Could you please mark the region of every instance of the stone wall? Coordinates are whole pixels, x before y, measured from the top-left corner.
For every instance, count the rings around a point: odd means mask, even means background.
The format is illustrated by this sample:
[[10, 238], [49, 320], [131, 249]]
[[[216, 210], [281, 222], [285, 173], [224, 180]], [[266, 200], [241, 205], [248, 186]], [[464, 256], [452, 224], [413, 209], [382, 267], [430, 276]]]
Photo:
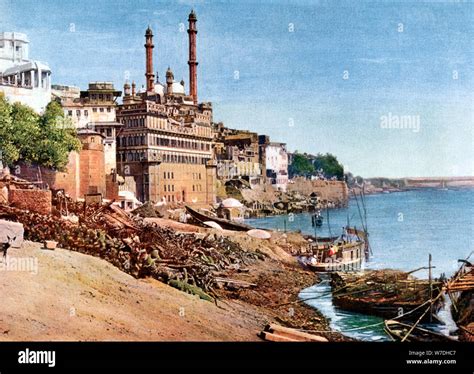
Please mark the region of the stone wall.
[[93, 134], [86, 136], [80, 136], [83, 148], [80, 153], [80, 168], [79, 172], [80, 186], [80, 197], [82, 197], [86, 194], [90, 194], [101, 193], [104, 197], [106, 193], [105, 162], [104, 153], [104, 147], [102, 143], [102, 139], [100, 135]]
[[288, 184], [288, 192], [298, 192], [307, 196], [314, 192], [322, 201], [326, 201], [338, 204], [346, 205], [348, 201], [348, 189], [347, 184], [343, 181], [317, 180], [309, 180], [302, 178], [294, 178], [291, 183]]
[[9, 192], [9, 203], [13, 206], [18, 208], [23, 209], [42, 214], [51, 214], [52, 208], [52, 195], [50, 190], [17, 189], [11, 188]]

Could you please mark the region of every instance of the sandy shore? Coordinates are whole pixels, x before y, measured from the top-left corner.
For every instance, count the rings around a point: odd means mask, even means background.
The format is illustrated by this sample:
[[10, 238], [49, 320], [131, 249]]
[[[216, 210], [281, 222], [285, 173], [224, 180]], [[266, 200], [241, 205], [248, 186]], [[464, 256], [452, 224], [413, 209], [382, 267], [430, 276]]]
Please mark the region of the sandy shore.
[[[219, 290], [220, 299], [215, 304], [185, 293], [152, 279], [135, 279], [102, 259], [62, 249], [53, 251], [43, 250], [39, 243], [25, 242], [20, 249], [12, 248], [9, 252], [9, 263], [27, 258], [37, 261], [37, 268], [2, 270], [0, 280], [0, 293], [4, 296], [0, 308], [0, 339], [8, 341], [35, 340], [77, 340], [208, 341], [246, 341], [259, 340], [257, 334], [267, 322], [277, 322], [290, 326], [310, 329], [327, 330], [327, 322], [315, 310], [299, 304], [288, 307], [276, 307], [281, 304], [297, 300], [297, 294], [303, 288], [316, 282], [314, 274], [298, 269], [294, 260], [277, 242], [281, 237], [272, 242], [268, 241], [264, 246], [242, 235], [236, 239], [262, 248], [262, 252], [270, 252], [266, 259], [253, 265], [247, 273], [236, 273], [234, 277], [257, 283], [256, 289], [231, 290], [223, 289]], [[288, 239], [284, 236], [283, 241], [288, 245]], [[327, 334], [331, 338], [335, 334]]]

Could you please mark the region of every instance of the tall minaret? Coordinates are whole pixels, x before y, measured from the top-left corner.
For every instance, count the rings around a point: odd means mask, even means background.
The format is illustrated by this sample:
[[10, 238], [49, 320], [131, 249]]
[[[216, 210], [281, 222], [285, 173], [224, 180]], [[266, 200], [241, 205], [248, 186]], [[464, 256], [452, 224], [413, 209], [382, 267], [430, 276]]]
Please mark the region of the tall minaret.
[[151, 29], [149, 25], [146, 31], [145, 35], [146, 41], [145, 45], [146, 53], [146, 88], [147, 92], [154, 91], [154, 84], [153, 61], [153, 47], [154, 49], [153, 40], [153, 34]]
[[174, 75], [170, 67], [168, 67], [168, 69], [166, 72], [167, 93], [168, 95], [172, 95], [173, 93], [173, 89]]
[[196, 60], [196, 38], [197, 30], [196, 26], [197, 18], [193, 9], [190, 14], [188, 19], [189, 23], [189, 29], [187, 30], [189, 35], [189, 59], [188, 63], [189, 65], [189, 76], [190, 94], [193, 98], [194, 104], [198, 104], [197, 87], [197, 67], [198, 63]]

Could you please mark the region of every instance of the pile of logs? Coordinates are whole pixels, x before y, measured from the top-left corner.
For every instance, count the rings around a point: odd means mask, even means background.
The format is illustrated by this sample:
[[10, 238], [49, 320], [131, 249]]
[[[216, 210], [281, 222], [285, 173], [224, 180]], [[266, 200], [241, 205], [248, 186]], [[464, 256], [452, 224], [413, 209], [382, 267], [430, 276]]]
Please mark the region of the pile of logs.
[[267, 341], [278, 342], [328, 342], [328, 340], [324, 337], [297, 330], [298, 329], [289, 328], [285, 327], [275, 324], [269, 324], [257, 335], [262, 339]]
[[442, 301], [437, 297], [442, 289], [442, 282], [417, 279], [406, 272], [388, 269], [367, 271], [363, 273], [331, 273], [331, 283], [333, 291], [333, 303], [340, 308], [363, 313], [377, 315], [386, 318], [393, 318], [401, 313], [406, 314], [405, 319], [416, 320], [424, 310], [421, 306], [432, 298], [438, 300], [433, 307], [434, 314], [442, 305]]
[[[131, 216], [115, 205], [109, 204], [97, 206], [74, 203], [68, 205], [68, 211], [79, 218], [77, 224], [51, 215], [43, 215], [0, 204], [0, 217], [7, 216], [23, 224], [25, 228], [25, 239], [40, 242], [47, 240], [56, 240], [59, 247], [103, 258], [124, 271], [136, 277], [151, 276], [184, 291], [195, 294], [206, 300], [213, 300], [216, 295], [214, 287], [222, 287], [222, 285], [237, 286], [231, 281], [223, 281], [229, 270], [234, 271], [264, 257], [261, 253], [246, 251], [238, 244], [218, 234], [197, 235], [193, 233], [179, 233], [166, 228], [144, 224], [141, 218]], [[254, 286], [245, 284], [239, 286], [246, 287]]]
[[474, 265], [468, 261], [472, 254], [465, 260], [459, 260], [463, 263], [460, 268], [456, 273], [446, 284], [446, 291], [452, 302], [452, 314], [454, 319], [460, 330], [460, 340], [465, 341], [474, 342]]

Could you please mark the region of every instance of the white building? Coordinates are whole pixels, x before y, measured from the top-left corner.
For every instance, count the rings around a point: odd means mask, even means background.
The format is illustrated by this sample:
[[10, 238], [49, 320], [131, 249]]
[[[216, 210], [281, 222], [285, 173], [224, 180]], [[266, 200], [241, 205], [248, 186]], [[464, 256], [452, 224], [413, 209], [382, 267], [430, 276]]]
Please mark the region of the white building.
[[0, 32], [0, 92], [4, 93], [6, 97], [11, 103], [18, 102], [29, 106], [39, 113], [43, 112], [51, 99], [51, 70], [47, 64], [37, 61], [29, 59], [29, 43], [26, 34], [14, 32]]
[[270, 142], [266, 144], [265, 155], [265, 159], [267, 179], [271, 182], [273, 186], [279, 190], [286, 191], [288, 182], [288, 156], [285, 143]]

